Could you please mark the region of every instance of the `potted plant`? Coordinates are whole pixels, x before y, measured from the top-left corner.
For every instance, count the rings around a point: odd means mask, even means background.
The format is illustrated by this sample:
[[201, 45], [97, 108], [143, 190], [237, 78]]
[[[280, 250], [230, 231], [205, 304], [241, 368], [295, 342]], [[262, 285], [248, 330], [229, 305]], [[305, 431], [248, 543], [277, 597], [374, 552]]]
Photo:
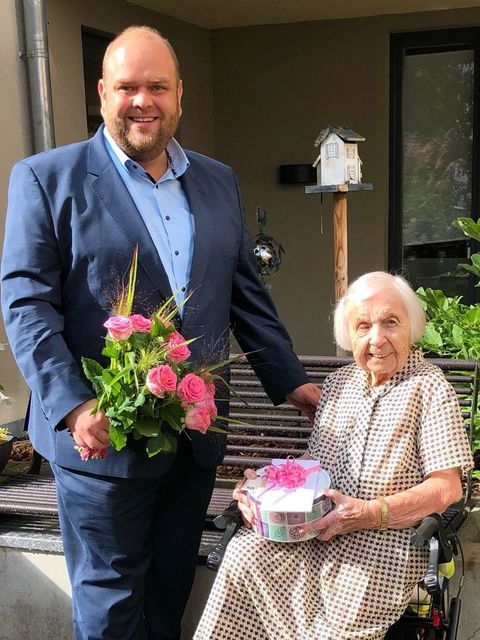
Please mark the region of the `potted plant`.
[[[14, 439], [14, 436], [10, 434], [6, 428], [0, 426], [0, 473], [2, 472], [10, 457], [11, 452]], [[12, 399], [6, 395], [5, 395], [3, 386], [0, 384], [0, 406], [8, 406], [12, 404]], [[5, 344], [0, 343], [0, 351], [5, 349]]]
[[4, 468], [10, 457], [11, 452], [13, 443], [13, 436], [9, 433], [7, 429], [0, 427], [0, 474]]

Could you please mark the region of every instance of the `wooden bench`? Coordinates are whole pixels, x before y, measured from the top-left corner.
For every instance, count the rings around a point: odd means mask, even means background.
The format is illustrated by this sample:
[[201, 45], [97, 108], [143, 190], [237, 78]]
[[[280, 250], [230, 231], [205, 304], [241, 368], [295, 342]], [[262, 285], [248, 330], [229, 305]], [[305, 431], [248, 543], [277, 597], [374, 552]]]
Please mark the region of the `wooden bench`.
[[[218, 473], [219, 478], [208, 509], [198, 562], [204, 563], [209, 551], [219, 540], [221, 533], [215, 528], [213, 521], [230, 503], [234, 481], [227, 480], [242, 477], [244, 468], [262, 466], [269, 463], [273, 457], [281, 458], [300, 455], [306, 448], [311, 429], [310, 423], [298, 410], [287, 404], [274, 407], [263, 390], [257, 377], [244, 359], [234, 365], [231, 372], [231, 385], [234, 391], [230, 404], [232, 417], [247, 422], [249, 426], [230, 424], [227, 440], [227, 453]], [[53, 477], [44, 477], [30, 472], [15, 477], [0, 486], [0, 535], [5, 528], [30, 529], [33, 521], [41, 528], [42, 517], [51, 526], [52, 518], [58, 515]], [[434, 359], [435, 364], [441, 368], [447, 379], [455, 387], [471, 443], [473, 439], [474, 421], [478, 395], [478, 376], [477, 363], [473, 361]], [[351, 358], [300, 356], [311, 381], [321, 386], [326, 376], [339, 367], [351, 362]], [[445, 516], [450, 521], [464, 517], [459, 515], [464, 509], [455, 509]], [[466, 488], [464, 502], [465, 506], [471, 498], [470, 478]], [[38, 468], [38, 455], [33, 464]]]

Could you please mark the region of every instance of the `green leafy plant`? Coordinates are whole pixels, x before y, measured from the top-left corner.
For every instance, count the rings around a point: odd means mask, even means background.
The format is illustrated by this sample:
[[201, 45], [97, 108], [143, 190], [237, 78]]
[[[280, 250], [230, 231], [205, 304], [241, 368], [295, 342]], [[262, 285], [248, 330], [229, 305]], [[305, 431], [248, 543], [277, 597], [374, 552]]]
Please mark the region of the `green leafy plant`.
[[[460, 217], [452, 222], [452, 225], [459, 229], [468, 237], [480, 242], [480, 220], [475, 222], [472, 218]], [[479, 278], [479, 282], [474, 286], [479, 287], [480, 285], [480, 253], [476, 253], [470, 256], [470, 264], [464, 263], [458, 265]]]
[[462, 359], [480, 359], [480, 305], [467, 305], [461, 302], [461, 296], [448, 297], [440, 290], [420, 288], [416, 291], [427, 317], [427, 323], [425, 333], [421, 343], [422, 348], [426, 351], [435, 353], [441, 356]]
[[[480, 305], [466, 305], [461, 302], [461, 296], [448, 297], [440, 290], [418, 288], [416, 293], [426, 313], [427, 319], [426, 329], [420, 344], [423, 350], [441, 356], [451, 358], [476, 360], [480, 359]], [[480, 405], [475, 419], [475, 429], [473, 447], [475, 452], [480, 452]], [[480, 481], [480, 470], [475, 470], [472, 475]]]
[[[431, 352], [441, 356], [462, 359], [480, 360], [480, 304], [471, 305], [463, 304], [461, 296], [448, 297], [440, 290], [419, 288], [416, 292], [427, 317], [427, 323], [425, 333], [419, 345], [427, 352]], [[455, 220], [452, 224], [467, 236], [480, 242], [480, 221], [476, 222], [472, 219], [463, 217]], [[480, 286], [480, 253], [476, 253], [470, 256], [470, 263], [462, 263], [458, 265], [479, 278], [476, 287]], [[480, 406], [478, 406], [475, 423], [474, 450], [476, 457], [480, 457]], [[480, 468], [472, 472], [475, 479], [480, 480]]]

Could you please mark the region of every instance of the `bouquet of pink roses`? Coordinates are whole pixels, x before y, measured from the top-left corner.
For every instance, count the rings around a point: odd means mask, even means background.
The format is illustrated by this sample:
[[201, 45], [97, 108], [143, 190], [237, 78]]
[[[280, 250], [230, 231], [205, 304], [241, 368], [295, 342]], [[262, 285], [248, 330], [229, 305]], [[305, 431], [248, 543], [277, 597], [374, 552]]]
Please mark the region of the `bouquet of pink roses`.
[[[136, 248], [129, 273], [128, 287], [124, 288], [114, 314], [103, 325], [108, 330], [102, 354], [109, 358], [109, 366], [103, 367], [98, 361], [82, 357], [83, 371], [91, 383], [98, 399], [94, 412], [103, 409], [110, 422], [109, 437], [114, 448], [118, 451], [125, 447], [130, 434], [135, 440], [146, 438], [146, 450], [149, 456], [175, 451], [177, 440], [174, 432], [182, 432], [186, 428], [206, 433], [208, 429], [222, 431], [213, 424], [217, 416], [214, 379], [224, 380], [212, 372], [233, 360], [229, 359], [192, 371], [189, 345], [194, 339], [187, 340], [174, 328], [173, 319], [179, 309], [172, 299], [168, 300], [150, 317], [132, 313], [136, 278], [138, 253]], [[78, 446], [79, 455], [85, 460], [105, 457], [106, 450], [96, 451]]]

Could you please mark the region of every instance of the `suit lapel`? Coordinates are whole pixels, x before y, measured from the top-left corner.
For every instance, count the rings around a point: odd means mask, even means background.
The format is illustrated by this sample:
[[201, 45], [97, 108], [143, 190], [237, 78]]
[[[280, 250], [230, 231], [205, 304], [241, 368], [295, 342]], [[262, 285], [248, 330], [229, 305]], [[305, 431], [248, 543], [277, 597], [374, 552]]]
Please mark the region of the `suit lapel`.
[[143, 268], [162, 298], [166, 299], [172, 296], [171, 289], [167, 275], [151, 237], [124, 183], [114, 165], [106, 149], [103, 139], [103, 127], [101, 127], [91, 142], [88, 171], [91, 175], [91, 184], [94, 191], [115, 225], [119, 227], [131, 248], [132, 256], [135, 245], [139, 246], [139, 267]]
[[189, 204], [190, 210], [194, 217], [195, 229], [194, 251], [192, 261], [189, 289], [193, 294], [185, 306], [183, 325], [188, 321], [190, 313], [195, 309], [201, 296], [201, 289], [204, 284], [204, 278], [210, 254], [213, 234], [211, 227], [212, 223], [211, 206], [208, 202], [208, 196], [207, 189], [201, 181], [194, 168], [190, 166], [180, 179], [181, 183]]

